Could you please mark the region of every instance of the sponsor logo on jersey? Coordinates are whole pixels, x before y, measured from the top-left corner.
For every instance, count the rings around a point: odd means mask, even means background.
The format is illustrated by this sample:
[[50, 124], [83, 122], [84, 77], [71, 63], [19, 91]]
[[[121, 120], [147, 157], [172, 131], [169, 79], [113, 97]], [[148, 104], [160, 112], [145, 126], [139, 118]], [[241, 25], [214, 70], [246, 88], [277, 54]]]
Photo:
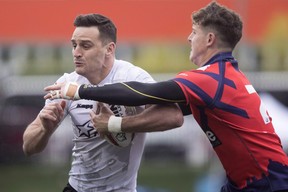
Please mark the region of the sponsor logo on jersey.
[[213, 147], [215, 147], [221, 144], [220, 140], [219, 140], [212, 130], [206, 130], [205, 133]]
[[86, 104], [88, 105], [84, 104], [77, 104], [76, 108], [82, 108], [89, 109], [93, 109], [93, 105]]

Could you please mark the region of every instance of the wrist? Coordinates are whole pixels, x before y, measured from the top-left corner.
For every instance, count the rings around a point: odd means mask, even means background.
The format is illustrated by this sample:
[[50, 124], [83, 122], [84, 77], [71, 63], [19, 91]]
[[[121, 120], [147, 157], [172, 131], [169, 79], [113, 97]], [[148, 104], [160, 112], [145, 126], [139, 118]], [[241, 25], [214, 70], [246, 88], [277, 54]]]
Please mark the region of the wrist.
[[111, 132], [118, 133], [123, 131], [121, 131], [122, 117], [117, 117], [112, 115], [112, 117], [111, 115], [108, 121], [108, 131]]
[[81, 99], [79, 95], [79, 90], [81, 86], [82, 85], [78, 85], [76, 92], [74, 95], [74, 100], [78, 100]]
[[68, 82], [64, 87], [63, 94], [64, 92], [64, 97], [62, 98], [67, 99], [78, 100], [80, 99], [79, 95], [79, 91], [80, 85], [79, 85], [75, 82]]

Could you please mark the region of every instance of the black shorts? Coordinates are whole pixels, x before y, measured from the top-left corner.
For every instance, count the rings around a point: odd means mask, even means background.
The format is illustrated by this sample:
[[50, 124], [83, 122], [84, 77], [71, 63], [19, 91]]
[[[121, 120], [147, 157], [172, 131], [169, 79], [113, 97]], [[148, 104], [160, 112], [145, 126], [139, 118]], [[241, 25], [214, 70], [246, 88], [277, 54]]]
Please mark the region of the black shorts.
[[63, 192], [77, 192], [68, 182], [66, 186], [63, 190]]

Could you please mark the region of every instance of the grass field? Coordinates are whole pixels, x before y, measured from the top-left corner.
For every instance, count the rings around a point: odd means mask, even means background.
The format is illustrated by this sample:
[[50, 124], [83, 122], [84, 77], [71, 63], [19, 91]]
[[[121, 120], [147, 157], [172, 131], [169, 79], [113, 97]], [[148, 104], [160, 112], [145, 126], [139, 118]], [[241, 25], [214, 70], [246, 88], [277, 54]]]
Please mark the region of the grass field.
[[[0, 179], [0, 191], [3, 192], [61, 192], [64, 186], [67, 182], [67, 174], [69, 169], [69, 165], [60, 167], [39, 165], [32, 165], [0, 165], [1, 174]], [[149, 192], [160, 192], [159, 188], [163, 192], [193, 192], [192, 188], [196, 178], [200, 176], [202, 171], [200, 168], [193, 168], [185, 166], [185, 164], [172, 162], [164, 163], [144, 162], [141, 166], [138, 178], [138, 185], [142, 187], [149, 188]]]

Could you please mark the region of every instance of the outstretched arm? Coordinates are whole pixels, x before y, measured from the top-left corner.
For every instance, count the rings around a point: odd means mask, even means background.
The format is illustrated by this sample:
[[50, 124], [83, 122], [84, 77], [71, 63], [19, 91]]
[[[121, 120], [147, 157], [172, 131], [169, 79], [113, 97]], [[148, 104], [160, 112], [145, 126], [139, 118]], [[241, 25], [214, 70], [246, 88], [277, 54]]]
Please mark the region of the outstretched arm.
[[[65, 84], [59, 85], [52, 85], [45, 88], [46, 91], [51, 91], [55, 90], [57, 91], [46, 95], [45, 98], [52, 98], [52, 99], [61, 97], [67, 99], [84, 99], [95, 100], [106, 103], [130, 106], [136, 106], [148, 104], [178, 103], [185, 103], [186, 101], [185, 97], [181, 89], [176, 82], [171, 80], [155, 83], [150, 83], [130, 82], [111, 84], [98, 87], [94, 85], [79, 85], [69, 82]], [[62, 90], [59, 92], [60, 88]]]
[[[172, 104], [152, 105], [147, 108], [139, 114], [131, 116], [119, 117], [115, 117], [110, 109], [106, 105], [102, 103], [98, 103], [97, 112], [90, 112], [91, 120], [95, 129], [102, 135], [108, 132], [147, 132], [164, 131], [168, 130], [182, 126], [184, 119], [181, 111], [176, 104]], [[118, 118], [120, 121], [113, 122], [113, 118]], [[115, 127], [111, 131], [111, 126]]]

